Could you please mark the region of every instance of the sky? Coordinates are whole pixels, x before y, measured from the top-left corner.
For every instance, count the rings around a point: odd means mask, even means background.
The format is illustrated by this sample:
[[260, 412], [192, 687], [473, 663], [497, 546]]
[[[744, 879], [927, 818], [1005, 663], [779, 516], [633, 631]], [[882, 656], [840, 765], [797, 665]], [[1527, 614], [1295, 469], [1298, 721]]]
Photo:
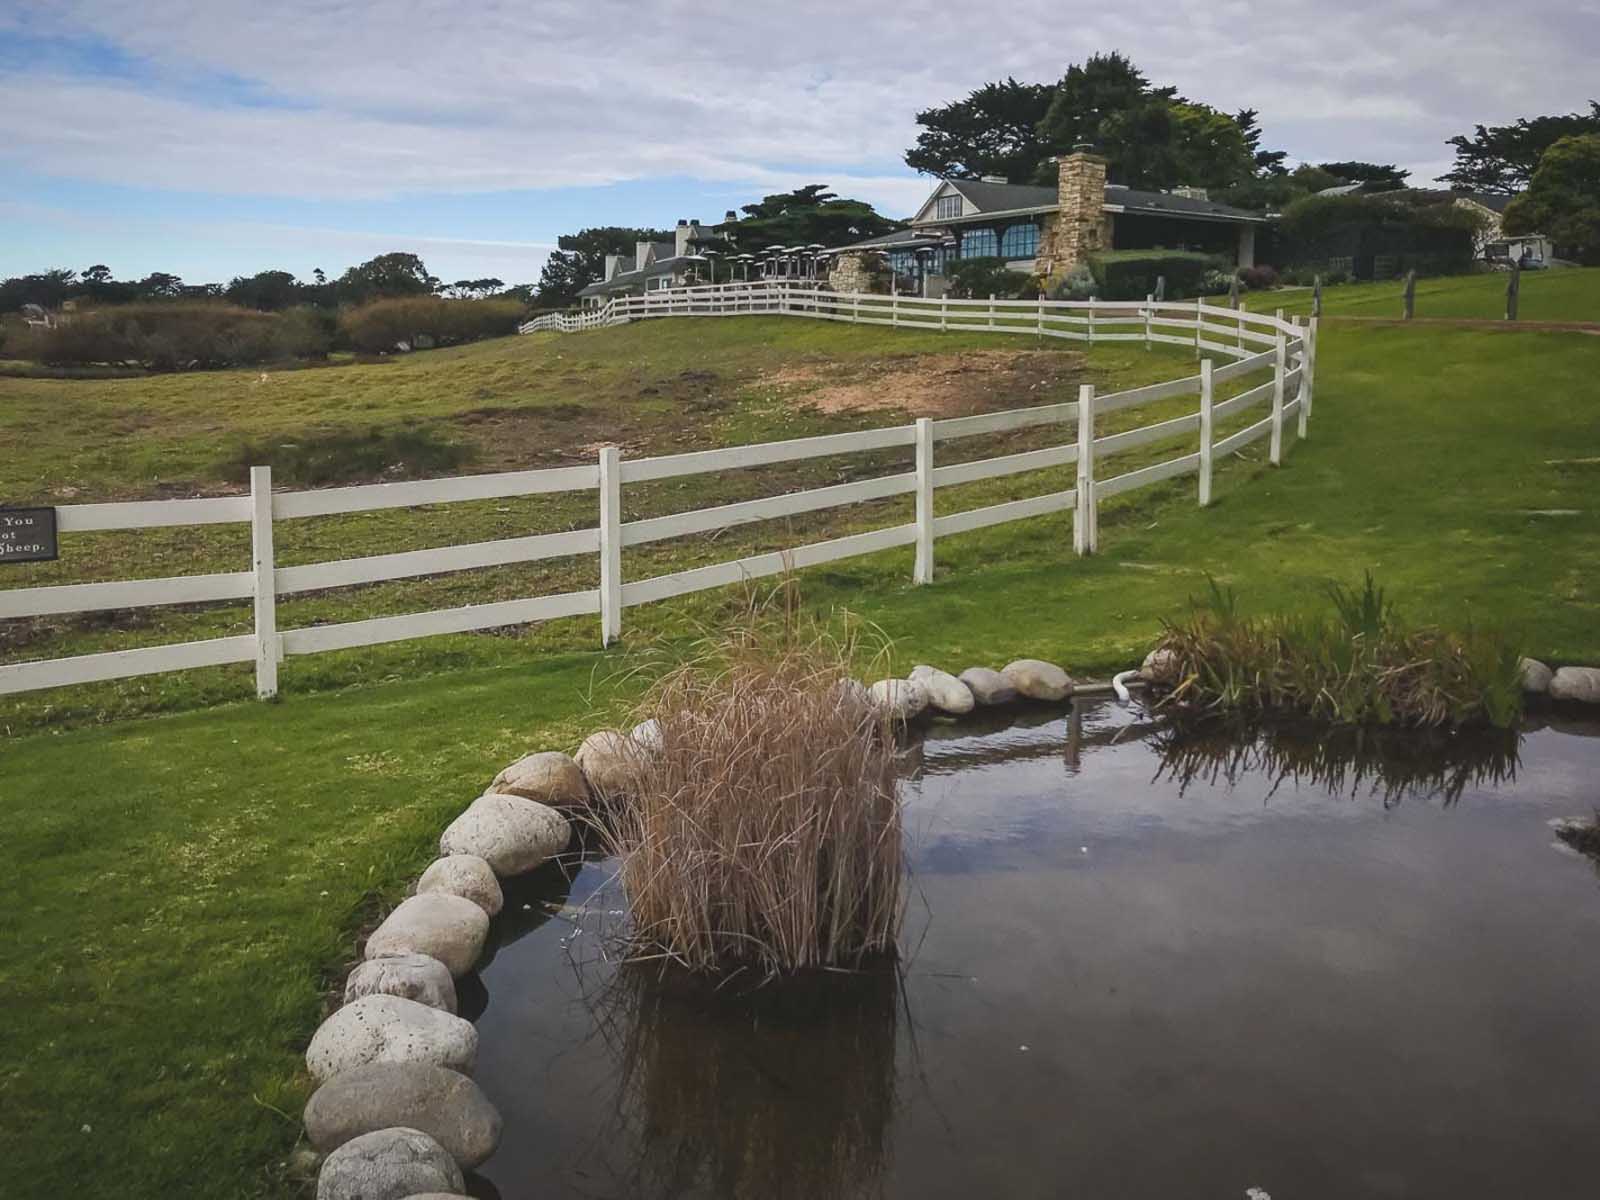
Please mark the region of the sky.
[[416, 251], [442, 280], [496, 276], [510, 283], [533, 281], [558, 235], [596, 224], [671, 226], [679, 217], [711, 221], [765, 193], [819, 181], [895, 216], [909, 215], [932, 187], [901, 161], [916, 135], [915, 114], [999, 77], [1046, 82], [1094, 52], [1121, 49], [1154, 81], [1225, 110], [1260, 109], [1265, 147], [1287, 149], [1295, 162], [1359, 159], [1404, 165], [1423, 183], [1450, 167], [1448, 136], [1523, 116], [1579, 110], [1600, 91], [1600, 0], [1525, 0], [1513, 9], [1485, 0], [1275, 0], [1126, 0], [1114, 5], [1048, 0], [957, 6], [889, 5], [866, 0], [636, 0], [384, 0], [0, 0], [0, 276], [104, 262], [120, 278], [168, 270], [195, 284], [271, 268], [333, 274], [385, 250]]

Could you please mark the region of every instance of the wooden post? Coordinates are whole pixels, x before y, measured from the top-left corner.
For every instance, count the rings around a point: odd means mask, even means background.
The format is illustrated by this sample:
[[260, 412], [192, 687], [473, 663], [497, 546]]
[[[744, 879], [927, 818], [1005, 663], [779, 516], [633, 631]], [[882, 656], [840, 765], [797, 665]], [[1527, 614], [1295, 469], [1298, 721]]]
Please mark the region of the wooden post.
[[1298, 440], [1304, 440], [1307, 434], [1310, 379], [1310, 345], [1308, 329], [1300, 325], [1300, 321], [1297, 316], [1294, 320], [1300, 346], [1300, 373], [1296, 395], [1299, 400], [1296, 435]]
[[599, 521], [600, 597], [603, 646], [608, 646], [620, 636], [622, 611], [621, 590], [621, 502], [620, 455], [617, 446], [607, 445], [599, 449]]
[[1079, 389], [1077, 477], [1073, 525], [1074, 549], [1078, 555], [1089, 555], [1095, 548], [1096, 538], [1095, 534], [1096, 514], [1094, 456], [1094, 386], [1085, 383]]
[[1202, 299], [1197, 297], [1195, 304], [1195, 324], [1194, 343], [1195, 355], [1197, 359], [1201, 356], [1202, 324]]
[[1407, 272], [1405, 279], [1403, 295], [1403, 320], [1413, 320], [1414, 312], [1416, 271], [1412, 269]]
[[1044, 329], [1045, 297], [1042, 290], [1037, 298], [1036, 331], [1036, 342], [1042, 346], [1042, 340]]
[[281, 642], [276, 626], [275, 600], [276, 596], [272, 502], [272, 481], [270, 465], [250, 468], [251, 502], [251, 528], [256, 687], [258, 699], [269, 699], [276, 696], [278, 689], [278, 663], [282, 655]]
[[1213, 401], [1213, 361], [1208, 358], [1202, 360], [1200, 378], [1198, 502], [1201, 507], [1207, 506], [1211, 503], [1212, 487], [1214, 428]]
[[933, 498], [934, 494], [933, 473], [934, 443], [932, 419], [920, 418], [915, 422], [916, 484], [915, 500], [916, 544], [914, 579], [915, 584], [927, 584], [933, 582], [934, 562]]
[[1229, 303], [1231, 308], [1236, 311], [1240, 309], [1241, 304], [1240, 293], [1240, 282], [1237, 270], [1230, 275], [1229, 294]]
[[996, 293], [989, 293], [989, 318], [988, 323], [991, 328], [994, 328], [996, 324], [996, 311], [995, 307]]
[[898, 324], [898, 294], [897, 290], [891, 293], [891, 326], [895, 328]]
[[940, 330], [944, 332], [947, 328], [948, 318], [948, 294], [940, 296]]
[[1087, 314], [1087, 341], [1090, 346], [1094, 344], [1095, 337], [1096, 315], [1095, 305], [1096, 301], [1095, 295], [1091, 292]]
[[1275, 348], [1274, 375], [1269, 452], [1269, 462], [1276, 467], [1281, 461], [1282, 434], [1287, 358], [1287, 336], [1280, 330], [1277, 334]]
[[1311, 317], [1315, 318], [1320, 317], [1322, 312], [1322, 284], [1320, 272], [1314, 276]]
[[1166, 283], [1164, 275], [1158, 275], [1156, 283], [1155, 298], [1158, 303], [1164, 301]]
[[1510, 270], [1506, 292], [1506, 299], [1505, 320], [1515, 322], [1518, 318], [1521, 267], [1519, 262], [1514, 262]]
[[1305, 438], [1308, 434], [1315, 382], [1317, 356], [1318, 352], [1318, 335], [1319, 319], [1313, 316], [1308, 323], [1306, 335], [1306, 349], [1305, 372], [1303, 378], [1300, 437]]
[[1146, 350], [1150, 350], [1153, 346], [1152, 331], [1153, 311], [1155, 300], [1154, 293], [1147, 294], [1144, 314], [1144, 341]]

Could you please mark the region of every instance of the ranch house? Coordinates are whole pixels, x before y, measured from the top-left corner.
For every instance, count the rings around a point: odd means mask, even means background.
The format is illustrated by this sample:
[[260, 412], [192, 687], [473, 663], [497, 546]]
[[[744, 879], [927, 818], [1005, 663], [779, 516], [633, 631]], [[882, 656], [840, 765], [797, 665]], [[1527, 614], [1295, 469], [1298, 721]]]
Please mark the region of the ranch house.
[[836, 291], [862, 290], [868, 276], [867, 255], [885, 255], [896, 277], [916, 290], [938, 294], [949, 263], [960, 258], [1001, 257], [1013, 271], [1059, 277], [1098, 251], [1162, 247], [1228, 254], [1238, 266], [1254, 266], [1256, 232], [1268, 222], [1260, 215], [1209, 200], [1201, 188], [1152, 193], [1107, 182], [1106, 159], [1081, 150], [1057, 160], [1058, 175], [1056, 187], [1014, 184], [993, 178], [941, 181], [911, 220], [909, 229], [852, 245], [834, 254], [829, 280]]

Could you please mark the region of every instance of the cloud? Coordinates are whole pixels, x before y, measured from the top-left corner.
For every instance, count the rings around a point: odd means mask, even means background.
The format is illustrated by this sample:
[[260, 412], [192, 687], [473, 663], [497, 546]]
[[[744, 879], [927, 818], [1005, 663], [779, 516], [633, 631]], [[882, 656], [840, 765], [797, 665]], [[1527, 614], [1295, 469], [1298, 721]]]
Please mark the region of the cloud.
[[1000, 75], [1046, 80], [1092, 51], [1120, 46], [1155, 79], [1225, 108], [1260, 108], [1270, 142], [1305, 158], [1369, 157], [1438, 163], [1443, 139], [1477, 121], [1576, 107], [1597, 39], [1580, 22], [1594, 4], [1523, 4], [1509, 39], [1498, 9], [1485, 3], [1357, 0], [1341, 5], [1181, 0], [1096, 11], [1042, 0], [1012, 0], [1001, 10], [923, 10], [822, 0], [813, 3], [549, 0], [536, 4], [396, 0], [380, 5], [349, 0], [192, 1], [22, 0], [0, 19], [0, 29], [42, 45], [92, 43], [118, 64], [115, 72], [62, 71], [59, 55], [0, 79], [0, 161], [47, 176], [197, 192], [306, 198], [359, 198], [590, 186], [666, 176], [758, 186], [824, 177], [907, 210], [924, 185], [892, 173], [915, 132], [914, 112]]

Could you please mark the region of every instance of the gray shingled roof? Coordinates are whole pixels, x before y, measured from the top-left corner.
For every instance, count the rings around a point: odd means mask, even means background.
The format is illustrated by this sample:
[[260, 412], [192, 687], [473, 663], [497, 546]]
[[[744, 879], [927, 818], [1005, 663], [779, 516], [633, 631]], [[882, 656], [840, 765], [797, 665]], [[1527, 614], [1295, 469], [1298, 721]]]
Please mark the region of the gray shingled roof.
[[[1132, 212], [1173, 214], [1244, 220], [1261, 220], [1259, 214], [1210, 200], [1202, 200], [1167, 193], [1132, 189], [1109, 183], [1106, 190], [1106, 203], [1120, 206]], [[978, 214], [968, 214], [966, 218], [992, 212], [1057, 207], [1059, 190], [1051, 186], [992, 183], [972, 180], [950, 180], [951, 184], [979, 210]]]
[[671, 256], [672, 244], [656, 244], [665, 247], [670, 256], [657, 259], [647, 264], [646, 268], [620, 271], [609, 280], [597, 281], [579, 290], [579, 295], [601, 294], [621, 286], [641, 283], [647, 279], [673, 273], [679, 265], [690, 261], [694, 256]]
[[1265, 219], [1260, 214], [1211, 200], [1205, 200], [1162, 192], [1154, 192], [1108, 185], [1105, 198], [1107, 204], [1119, 205], [1131, 212], [1199, 216], [1258, 221]]
[[896, 247], [927, 243], [936, 243], [942, 239], [938, 236], [931, 236], [913, 229], [905, 229], [833, 249], [837, 252], [871, 249], [891, 249]]
[[1006, 183], [992, 183], [979, 180], [953, 180], [948, 181], [978, 208], [980, 212], [1002, 211], [1056, 205], [1058, 201], [1058, 189], [1054, 186], [1025, 185]]

